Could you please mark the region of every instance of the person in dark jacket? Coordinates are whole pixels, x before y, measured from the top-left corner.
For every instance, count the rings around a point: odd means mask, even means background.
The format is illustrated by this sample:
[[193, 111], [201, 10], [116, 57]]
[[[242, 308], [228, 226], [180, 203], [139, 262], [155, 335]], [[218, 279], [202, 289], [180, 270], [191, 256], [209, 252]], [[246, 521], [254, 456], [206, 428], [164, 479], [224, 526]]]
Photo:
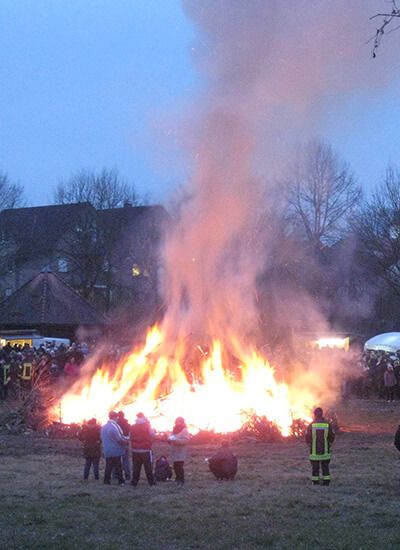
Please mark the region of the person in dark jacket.
[[139, 480], [142, 466], [143, 464], [149, 486], [151, 486], [155, 484], [152, 465], [152, 445], [155, 438], [155, 432], [151, 428], [150, 423], [143, 413], [139, 412], [137, 415], [135, 423], [131, 425], [130, 432], [130, 436], [132, 456], [132, 478], [131, 485], [136, 486]]
[[399, 425], [395, 434], [394, 444], [397, 450], [400, 451], [400, 425]]
[[0, 362], [0, 398], [6, 401], [7, 397], [11, 379], [10, 372], [10, 363], [2, 359]]
[[238, 464], [237, 458], [231, 450], [229, 443], [229, 441], [225, 440], [221, 443], [221, 447], [212, 457], [208, 459], [209, 468], [210, 470], [218, 480], [233, 480], [237, 472]]
[[397, 384], [396, 376], [392, 365], [388, 364], [384, 373], [384, 384], [386, 393], [387, 401], [390, 402], [394, 401], [395, 389], [395, 387]]
[[83, 479], [88, 480], [91, 466], [93, 466], [94, 479], [99, 480], [99, 464], [101, 453], [101, 444], [100, 425], [98, 425], [96, 419], [92, 418], [86, 423], [82, 427], [77, 437], [83, 442], [83, 455], [85, 459], [84, 472]]
[[324, 419], [322, 409], [319, 407], [314, 410], [314, 420], [309, 425], [306, 432], [306, 441], [310, 446], [310, 459], [312, 467], [312, 474], [311, 479], [313, 484], [318, 485], [320, 482], [320, 467], [322, 471], [322, 485], [329, 485], [331, 479], [329, 470], [329, 466], [331, 457], [331, 446], [335, 437], [331, 424]]
[[[131, 476], [130, 463], [129, 449], [129, 445], [125, 448], [125, 452], [122, 458], [122, 468], [125, 476], [125, 480], [130, 480]], [[121, 429], [123, 433], [123, 435], [129, 438], [130, 434], [130, 425], [128, 421], [125, 417], [123, 410], [118, 413], [118, 418], [117, 422]]]
[[173, 474], [172, 469], [170, 465], [166, 456], [162, 455], [157, 459], [155, 463], [154, 474], [154, 478], [156, 482], [164, 482], [171, 479]]

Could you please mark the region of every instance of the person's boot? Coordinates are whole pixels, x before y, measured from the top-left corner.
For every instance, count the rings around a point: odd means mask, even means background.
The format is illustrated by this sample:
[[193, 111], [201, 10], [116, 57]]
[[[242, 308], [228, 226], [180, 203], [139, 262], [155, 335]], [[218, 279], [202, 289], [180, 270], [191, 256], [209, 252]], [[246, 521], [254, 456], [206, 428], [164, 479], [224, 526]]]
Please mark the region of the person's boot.
[[323, 486], [329, 486], [330, 484], [330, 480], [323, 480]]

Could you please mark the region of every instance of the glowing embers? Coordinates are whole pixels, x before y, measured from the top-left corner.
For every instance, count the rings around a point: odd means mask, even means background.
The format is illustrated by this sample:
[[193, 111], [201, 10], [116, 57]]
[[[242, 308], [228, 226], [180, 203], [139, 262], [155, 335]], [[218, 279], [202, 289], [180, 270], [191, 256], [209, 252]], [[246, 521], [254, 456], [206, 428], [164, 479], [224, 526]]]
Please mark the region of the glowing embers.
[[241, 428], [250, 414], [264, 416], [277, 425], [283, 435], [289, 435], [293, 418], [309, 418], [310, 404], [304, 395], [298, 395], [285, 384], [276, 382], [274, 371], [265, 359], [252, 350], [244, 350], [237, 341], [232, 340], [235, 361], [230, 360], [230, 356], [219, 341], [213, 341], [209, 353], [202, 351], [197, 363], [188, 369], [185, 359], [187, 350], [177, 347], [173, 357], [163, 354], [163, 335], [156, 326], [149, 331], [144, 347], [133, 351], [128, 358], [112, 369], [103, 368], [98, 370], [91, 376], [83, 377], [64, 396], [56, 413], [65, 423], [78, 422], [93, 417], [104, 422], [110, 409], [124, 410], [127, 418], [133, 421], [137, 412], [142, 411], [150, 418], [153, 426], [160, 432], [170, 430], [176, 416], [183, 416], [193, 432], [207, 430], [222, 433], [233, 432]]
[[348, 351], [350, 343], [350, 337], [324, 337], [314, 341], [313, 344], [317, 349], [330, 348], [342, 349]]

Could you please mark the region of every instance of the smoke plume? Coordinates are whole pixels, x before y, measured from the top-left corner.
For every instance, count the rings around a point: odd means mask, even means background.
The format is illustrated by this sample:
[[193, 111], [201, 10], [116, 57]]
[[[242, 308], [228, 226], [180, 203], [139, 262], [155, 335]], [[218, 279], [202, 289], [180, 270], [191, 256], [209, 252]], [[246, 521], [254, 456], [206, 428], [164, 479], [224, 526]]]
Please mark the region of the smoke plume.
[[193, 48], [195, 62], [203, 78], [204, 89], [193, 105], [192, 116], [185, 129], [185, 140], [192, 167], [192, 175], [189, 187], [190, 198], [185, 204], [178, 226], [167, 242], [165, 253], [167, 270], [168, 308], [165, 326], [178, 337], [193, 333], [225, 335], [231, 330], [242, 335], [251, 333], [255, 325], [255, 279], [265, 263], [259, 243], [255, 241], [265, 178], [261, 182], [260, 173], [272, 175], [295, 140], [316, 130], [319, 115], [333, 97], [364, 87], [378, 87], [384, 84], [383, 69], [375, 64], [373, 72], [366, 42], [371, 33], [368, 18], [374, 11], [375, 2], [339, 0], [335, 2], [306, 0], [293, 2], [265, 0], [191, 0], [183, 3], [186, 13], [199, 32]]

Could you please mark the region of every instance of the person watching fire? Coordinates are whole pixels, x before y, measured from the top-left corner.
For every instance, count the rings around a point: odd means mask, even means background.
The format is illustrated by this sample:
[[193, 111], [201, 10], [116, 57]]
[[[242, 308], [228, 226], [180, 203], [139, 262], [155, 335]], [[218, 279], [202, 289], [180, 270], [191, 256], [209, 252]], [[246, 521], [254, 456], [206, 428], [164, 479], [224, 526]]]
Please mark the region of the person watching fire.
[[132, 478], [131, 485], [137, 486], [140, 477], [142, 465], [144, 466], [145, 473], [149, 484], [152, 487], [155, 483], [152, 468], [152, 445], [155, 438], [155, 432], [151, 427], [150, 423], [143, 413], [139, 412], [136, 416], [136, 422], [130, 426], [130, 436], [132, 455]]
[[306, 432], [306, 441], [310, 446], [310, 458], [312, 469], [311, 481], [315, 485], [320, 484], [320, 467], [322, 471], [322, 484], [326, 486], [330, 484], [331, 477], [330, 476], [329, 466], [331, 457], [331, 446], [335, 437], [331, 424], [324, 419], [322, 408], [318, 407], [314, 411], [314, 420], [309, 425]]
[[168, 438], [168, 442], [171, 446], [171, 459], [173, 463], [173, 467], [176, 477], [175, 481], [178, 486], [183, 486], [185, 478], [184, 477], [184, 463], [187, 457], [187, 446], [190, 439], [190, 435], [183, 417], [178, 417], [175, 422], [172, 433]]
[[118, 413], [112, 410], [109, 414], [109, 420], [101, 429], [101, 437], [103, 448], [103, 453], [106, 461], [104, 477], [104, 484], [111, 484], [111, 474], [114, 469], [116, 471], [119, 485], [123, 485], [125, 483], [122, 472], [121, 458], [124, 454], [126, 446], [129, 444], [129, 438], [125, 437], [120, 427], [117, 422], [118, 418]]
[[394, 401], [395, 393], [395, 386], [397, 385], [397, 381], [393, 366], [390, 364], [388, 364], [384, 373], [384, 384], [386, 392], [387, 401], [390, 402]]
[[84, 423], [81, 429], [78, 433], [78, 438], [83, 444], [83, 454], [85, 461], [83, 479], [88, 480], [91, 467], [93, 467], [93, 473], [96, 480], [99, 480], [99, 465], [101, 454], [101, 438], [100, 431], [101, 429], [95, 418], [93, 418]]
[[[122, 466], [123, 472], [125, 476], [125, 480], [131, 480], [130, 462], [129, 449], [129, 445], [125, 448], [125, 452], [122, 458]], [[130, 434], [130, 425], [128, 421], [125, 417], [124, 411], [118, 411], [118, 418], [117, 422], [121, 429], [123, 433], [123, 435], [129, 438]]]
[[223, 440], [220, 449], [207, 461], [211, 472], [212, 472], [217, 480], [233, 480], [236, 475], [238, 467], [238, 460], [236, 456], [232, 451], [228, 440]]

